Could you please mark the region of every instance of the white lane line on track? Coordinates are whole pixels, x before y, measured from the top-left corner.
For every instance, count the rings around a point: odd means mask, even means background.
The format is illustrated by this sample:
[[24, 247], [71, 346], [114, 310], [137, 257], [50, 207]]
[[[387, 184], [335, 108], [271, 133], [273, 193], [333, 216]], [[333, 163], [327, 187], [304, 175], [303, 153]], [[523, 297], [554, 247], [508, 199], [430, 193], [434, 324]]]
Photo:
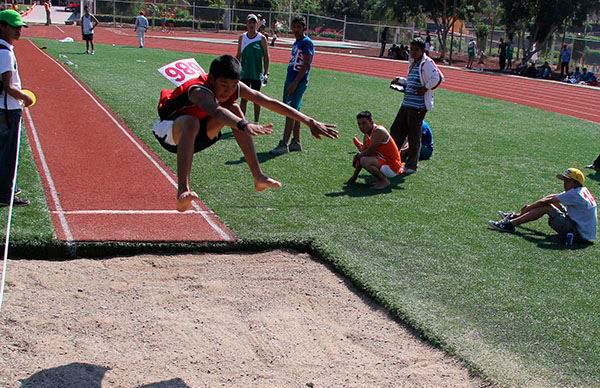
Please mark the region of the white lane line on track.
[[202, 211], [190, 210], [186, 212], [179, 212], [176, 210], [114, 210], [106, 209], [104, 210], [71, 210], [73, 211], [64, 210], [58, 211], [60, 210], [53, 211], [50, 213], [69, 215], [158, 215], [166, 215], [170, 214], [183, 215], [206, 214], [210, 215], [215, 214], [211, 211]]
[[59, 27], [57, 25], [53, 25], [62, 33], [65, 33], [64, 30], [63, 30]]
[[73, 236], [65, 216], [61, 214], [63, 211], [55, 185], [41, 145], [37, 131], [28, 108], [25, 108], [24, 110], [28, 125], [32, 133], [35, 147], [41, 163], [44, 176], [47, 182], [52, 200], [54, 203], [54, 207], [58, 213], [59, 218], [67, 243], [73, 243]]
[[[159, 171], [168, 181], [173, 187], [177, 188], [177, 183], [171, 176], [140, 144], [113, 116], [77, 79], [53, 58], [40, 49], [31, 41], [29, 41], [32, 46], [52, 61], [66, 74], [89, 96], [92, 100], [109, 118], [133, 144]], [[232, 239], [214, 220], [205, 213], [201, 212], [201, 207], [194, 201], [193, 206], [218, 235], [226, 241], [231, 241]]]

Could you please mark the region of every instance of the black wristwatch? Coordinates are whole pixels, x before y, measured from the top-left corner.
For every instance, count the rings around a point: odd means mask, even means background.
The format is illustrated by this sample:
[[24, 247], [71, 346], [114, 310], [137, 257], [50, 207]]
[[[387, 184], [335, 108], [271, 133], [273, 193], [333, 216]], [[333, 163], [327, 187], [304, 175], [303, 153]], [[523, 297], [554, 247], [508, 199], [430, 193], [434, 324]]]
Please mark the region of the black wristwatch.
[[237, 122], [237, 129], [241, 131], [245, 131], [249, 123], [246, 119], [243, 119]]

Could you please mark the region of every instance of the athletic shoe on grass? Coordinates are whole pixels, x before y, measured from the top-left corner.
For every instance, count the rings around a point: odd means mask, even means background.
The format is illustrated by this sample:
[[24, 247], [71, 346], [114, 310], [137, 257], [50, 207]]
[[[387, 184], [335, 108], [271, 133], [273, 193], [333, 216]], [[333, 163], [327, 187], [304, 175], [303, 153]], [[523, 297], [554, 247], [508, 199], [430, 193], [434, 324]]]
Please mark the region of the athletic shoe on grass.
[[278, 146], [268, 152], [273, 155], [282, 155], [288, 153], [289, 151], [288, 145], [285, 142], [281, 141], [278, 144]]
[[289, 146], [289, 148], [288, 146], [289, 152], [301, 152], [302, 150], [302, 144], [297, 141], [292, 141]]
[[490, 228], [501, 232], [506, 232], [511, 233], [515, 232], [515, 228], [513, 224], [507, 219], [500, 221], [489, 221], [488, 223], [490, 227]]
[[512, 212], [497, 211], [498, 215], [504, 220], [504, 219], [508, 219], [510, 220], [514, 218], [516, 218], [516, 213]]
[[[13, 206], [28, 206], [30, 203], [30, 201], [26, 199], [15, 196], [13, 202]], [[0, 200], [0, 207], [5, 207], [9, 206], [9, 200]]]

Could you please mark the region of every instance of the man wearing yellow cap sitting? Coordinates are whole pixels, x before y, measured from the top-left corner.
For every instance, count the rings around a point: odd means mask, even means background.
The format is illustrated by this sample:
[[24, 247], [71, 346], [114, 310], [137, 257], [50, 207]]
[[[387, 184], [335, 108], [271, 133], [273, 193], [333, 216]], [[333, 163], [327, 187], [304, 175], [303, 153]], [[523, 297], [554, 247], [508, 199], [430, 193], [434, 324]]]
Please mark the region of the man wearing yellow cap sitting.
[[585, 176], [579, 169], [569, 168], [562, 174], [557, 175], [557, 178], [563, 180], [564, 191], [560, 193], [546, 196], [531, 204], [523, 206], [519, 213], [498, 212], [504, 218], [500, 221], [489, 221], [489, 225], [493, 229], [504, 232], [514, 232], [516, 226], [539, 219], [546, 213], [549, 217], [548, 225], [562, 237], [572, 232], [576, 239], [591, 242], [596, 239], [597, 223], [597, 201], [588, 189], [584, 186]]

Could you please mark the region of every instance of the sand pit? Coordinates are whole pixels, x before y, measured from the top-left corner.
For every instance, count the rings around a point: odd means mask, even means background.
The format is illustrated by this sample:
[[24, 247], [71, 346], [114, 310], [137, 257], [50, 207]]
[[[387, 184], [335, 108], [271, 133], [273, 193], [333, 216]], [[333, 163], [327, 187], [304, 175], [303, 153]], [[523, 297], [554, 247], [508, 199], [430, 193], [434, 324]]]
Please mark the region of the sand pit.
[[77, 260], [61, 262], [19, 260], [9, 262], [7, 292], [0, 318], [0, 387], [152, 387], [156, 388], [201, 387], [479, 387], [488, 385], [471, 375], [460, 363], [417, 339], [401, 325], [389, 318], [385, 311], [357, 293], [342, 279], [307, 255], [278, 251], [256, 254], [157, 256], [141, 256], [100, 260]]

